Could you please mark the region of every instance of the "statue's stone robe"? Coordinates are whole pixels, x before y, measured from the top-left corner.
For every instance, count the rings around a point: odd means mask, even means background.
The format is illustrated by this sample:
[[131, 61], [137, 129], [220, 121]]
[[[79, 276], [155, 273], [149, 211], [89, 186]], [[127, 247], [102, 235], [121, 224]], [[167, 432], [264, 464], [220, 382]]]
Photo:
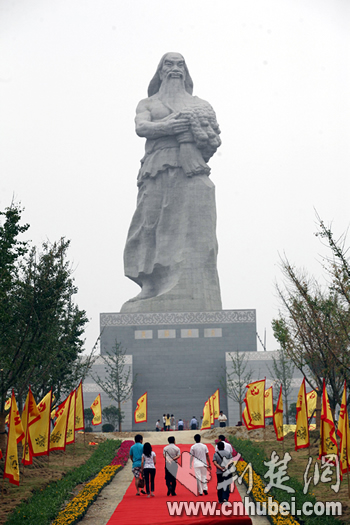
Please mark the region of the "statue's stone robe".
[[180, 164], [180, 148], [176, 137], [166, 137], [146, 141], [146, 153], [141, 162], [141, 167], [138, 178], [139, 191], [136, 210], [129, 230], [124, 255], [125, 275], [141, 286], [142, 290], [140, 294], [123, 305], [121, 312], [148, 312], [213, 311], [222, 309], [217, 268], [217, 256], [215, 186], [207, 175], [186, 176]]

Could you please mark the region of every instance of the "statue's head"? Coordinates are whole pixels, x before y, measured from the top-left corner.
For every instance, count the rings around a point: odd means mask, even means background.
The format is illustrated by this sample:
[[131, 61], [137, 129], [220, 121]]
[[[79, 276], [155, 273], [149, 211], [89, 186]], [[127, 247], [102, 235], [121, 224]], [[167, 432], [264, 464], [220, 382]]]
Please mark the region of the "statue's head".
[[151, 96], [157, 93], [164, 79], [175, 78], [182, 78], [184, 82], [185, 88], [188, 93], [192, 94], [193, 90], [193, 83], [184, 59], [180, 53], [170, 52], [163, 55], [155, 74], [150, 83], [148, 89], [148, 96]]

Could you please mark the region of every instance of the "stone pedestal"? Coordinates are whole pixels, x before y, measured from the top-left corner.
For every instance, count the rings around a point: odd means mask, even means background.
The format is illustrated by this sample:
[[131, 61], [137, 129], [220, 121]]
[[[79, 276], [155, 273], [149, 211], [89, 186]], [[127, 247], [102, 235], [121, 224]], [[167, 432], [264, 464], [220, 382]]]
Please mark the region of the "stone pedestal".
[[[180, 417], [189, 422], [193, 415], [200, 421], [204, 404], [210, 395], [219, 387], [221, 408], [227, 414], [228, 409], [227, 400], [219, 381], [226, 381], [225, 358], [227, 352], [233, 351], [256, 352], [256, 310], [222, 310], [213, 312], [157, 313], [100, 313], [101, 339], [101, 353], [111, 352], [116, 340], [122, 344], [127, 354], [132, 356], [133, 375], [138, 374], [133, 393], [132, 412], [135, 408], [137, 399], [146, 391], [148, 392], [148, 422], [140, 424], [132, 423], [132, 430], [154, 430], [157, 419], [161, 419], [164, 413], [174, 414], [177, 421]], [[125, 422], [130, 420], [129, 414]]]

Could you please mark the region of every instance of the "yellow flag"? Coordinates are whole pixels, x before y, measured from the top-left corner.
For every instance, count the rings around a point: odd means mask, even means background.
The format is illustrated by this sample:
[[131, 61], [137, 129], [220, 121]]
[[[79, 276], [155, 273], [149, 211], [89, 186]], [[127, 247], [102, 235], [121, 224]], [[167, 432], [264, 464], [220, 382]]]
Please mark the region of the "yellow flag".
[[217, 389], [215, 393], [212, 396], [214, 404], [214, 419], [218, 419], [220, 412], [220, 402], [219, 393], [219, 389]]
[[272, 386], [265, 390], [264, 398], [265, 396], [265, 418], [272, 418], [273, 416], [273, 388]]
[[60, 406], [60, 414], [57, 419], [54, 430], [52, 432], [50, 438], [50, 451], [57, 450], [65, 450], [66, 444], [66, 438], [68, 418], [70, 406], [71, 398], [71, 393], [66, 399]]
[[210, 403], [209, 399], [208, 399], [205, 404], [203, 410], [203, 417], [202, 421], [201, 430], [208, 429], [212, 428], [211, 427], [211, 420], [210, 407]]
[[335, 427], [325, 384], [325, 380], [323, 380], [322, 408], [321, 413], [321, 427], [320, 438], [319, 455], [319, 459], [326, 455], [330, 454], [334, 454], [338, 455], [338, 447], [335, 435]]
[[101, 399], [101, 395], [99, 394], [96, 398], [92, 404], [90, 408], [92, 409], [93, 413], [94, 416], [92, 421], [92, 425], [98, 425], [102, 423], [102, 412]]
[[255, 429], [265, 427], [265, 396], [264, 398], [265, 390], [265, 379], [248, 384], [246, 387], [248, 389], [244, 400], [246, 405], [249, 421], [249, 426]]
[[[14, 394], [12, 394], [11, 407], [11, 413], [13, 408], [15, 430], [15, 432], [17, 443], [19, 443], [25, 436], [24, 430], [22, 424], [21, 418], [18, 410], [17, 405]], [[10, 413], [9, 415], [9, 425], [10, 423]]]
[[33, 395], [30, 386], [29, 389], [26, 400], [22, 415], [22, 423], [25, 435], [24, 439], [22, 441], [23, 452], [22, 455], [22, 462], [24, 465], [28, 465], [32, 464], [32, 452], [30, 444], [29, 431], [29, 427], [36, 422], [41, 418], [40, 413], [38, 409]]
[[308, 418], [311, 418], [316, 408], [317, 397], [317, 393], [316, 390], [312, 390], [312, 391], [306, 394], [307, 407], [308, 413]]
[[242, 418], [245, 425], [248, 430], [251, 430], [255, 428], [254, 426], [250, 425], [248, 411], [246, 406], [243, 411]]
[[5, 403], [5, 405], [4, 410], [6, 411], [10, 409], [11, 405], [11, 396], [10, 399], [9, 397]]
[[134, 419], [135, 423], [147, 422], [147, 392], [146, 392], [138, 399], [137, 404], [137, 406], [134, 412]]
[[83, 394], [82, 381], [81, 381], [76, 391], [75, 415], [75, 429], [76, 431], [80, 430], [84, 430], [85, 426], [84, 425], [84, 409]]
[[71, 444], [75, 442], [75, 418], [76, 396], [76, 392], [77, 391], [73, 390], [70, 395], [71, 397], [68, 419], [66, 437], [66, 444]]
[[298, 450], [300, 448], [305, 448], [309, 447], [309, 436], [308, 421], [307, 412], [306, 399], [305, 378], [304, 378], [299, 391], [298, 396], [296, 407], [296, 419], [295, 442], [295, 450]]
[[52, 397], [52, 391], [50, 390], [43, 398], [38, 405], [38, 410], [40, 414], [41, 418], [29, 427], [29, 432], [30, 444], [34, 457], [46, 455], [49, 455], [50, 427], [50, 417]]
[[17, 442], [16, 419], [18, 411], [14, 393], [12, 390], [11, 404], [9, 422], [9, 426], [7, 444], [7, 448], [5, 462], [4, 472], [3, 477], [9, 479], [9, 482], [18, 486], [19, 484], [19, 466], [18, 461]]
[[214, 416], [214, 402], [212, 396], [209, 399], [210, 417], [210, 424], [213, 425], [214, 425], [215, 421]]
[[340, 438], [340, 465], [341, 479], [343, 478], [343, 474], [349, 471], [350, 473], [350, 437], [349, 420], [347, 406], [346, 381], [344, 383], [344, 387], [338, 423], [337, 434]]
[[274, 412], [273, 418], [273, 422], [276, 435], [277, 441], [283, 441], [284, 439], [283, 424], [283, 405], [282, 388], [282, 384], [280, 387], [280, 391], [278, 400], [275, 413]]

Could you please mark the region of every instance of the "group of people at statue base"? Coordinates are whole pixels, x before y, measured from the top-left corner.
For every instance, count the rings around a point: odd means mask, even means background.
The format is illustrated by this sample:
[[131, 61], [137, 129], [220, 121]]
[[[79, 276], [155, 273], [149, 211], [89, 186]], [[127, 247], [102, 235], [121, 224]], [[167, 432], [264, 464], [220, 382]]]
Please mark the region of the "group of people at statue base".
[[[154, 497], [155, 487], [156, 465], [157, 460], [156, 455], [149, 442], [143, 443], [143, 437], [140, 433], [135, 436], [135, 443], [130, 450], [130, 458], [132, 461], [132, 470], [135, 480], [136, 496], [140, 496], [144, 493], [148, 497]], [[232, 479], [232, 475], [230, 468], [235, 451], [224, 435], [219, 435], [213, 458], [213, 464], [216, 468], [217, 482], [217, 494], [219, 503], [224, 503], [228, 501]], [[211, 464], [207, 445], [201, 443], [201, 434], [194, 434], [194, 442], [190, 450], [190, 469], [193, 466], [197, 483], [198, 492], [199, 496], [208, 495], [207, 472], [207, 468], [211, 469]], [[166, 461], [165, 472], [165, 480], [168, 491], [166, 496], [176, 496], [176, 487], [177, 481], [176, 477], [177, 467], [167, 468], [167, 464], [176, 463], [181, 455], [181, 450], [175, 443], [175, 436], [168, 436], [168, 445], [163, 448], [163, 455]], [[144, 485], [146, 490], [142, 490]]]
[[[155, 426], [156, 427], [155, 429], [157, 432], [162, 431], [175, 431], [176, 429], [176, 422], [175, 418], [173, 414], [169, 415], [170, 414], [163, 414], [162, 420], [162, 424], [160, 419], [158, 419]], [[180, 418], [178, 421], [177, 426], [178, 424], [178, 430], [183, 430], [184, 428], [184, 421]]]

